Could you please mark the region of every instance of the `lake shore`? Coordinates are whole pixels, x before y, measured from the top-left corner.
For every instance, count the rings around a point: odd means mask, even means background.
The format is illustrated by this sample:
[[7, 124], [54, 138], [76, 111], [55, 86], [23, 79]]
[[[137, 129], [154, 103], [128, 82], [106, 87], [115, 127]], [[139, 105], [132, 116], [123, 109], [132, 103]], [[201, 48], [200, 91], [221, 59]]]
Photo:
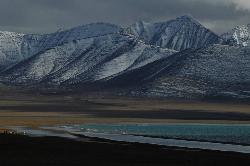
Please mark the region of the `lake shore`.
[[237, 153], [212, 151], [206, 150], [200, 150], [170, 147], [166, 147], [153, 145], [135, 143], [119, 142], [96, 138], [82, 137], [80, 141], [56, 137], [37, 137], [35, 138], [26, 136], [18, 135], [0, 134], [0, 154], [1, 158], [0, 163], [1, 166], [19, 165], [36, 165], [38, 166], [43, 165], [64, 166], [73, 165], [71, 166], [84, 165], [99, 166], [100, 164], [104, 166], [123, 166], [128, 165], [145, 166], [161, 166], [165, 165], [178, 166], [188, 165], [186, 166], [197, 166], [199, 165], [208, 166], [212, 165], [217, 166], [225, 165], [230, 166], [237, 165], [246, 166], [250, 165], [250, 155]]
[[[204, 102], [174, 101], [151, 99], [123, 98], [93, 98], [65, 96], [34, 96], [14, 97], [0, 98], [0, 133], [3, 133], [8, 126], [26, 126], [35, 129], [44, 126], [86, 124], [144, 124], [168, 124], [175, 123], [214, 124], [250, 124], [250, 105], [238, 103], [214, 103]], [[70, 139], [55, 137], [39, 137], [35, 138], [26, 136], [11, 134], [0, 134], [0, 166], [19, 165], [49, 165], [53, 166], [76, 165], [89, 165], [93, 166], [97, 165], [118, 166], [128, 165], [143, 166], [159, 166], [163, 165], [180, 166], [186, 165], [189, 166], [232, 165], [250, 165], [250, 156], [246, 154], [180, 148], [134, 143], [109, 141], [104, 139], [82, 137], [80, 141]]]

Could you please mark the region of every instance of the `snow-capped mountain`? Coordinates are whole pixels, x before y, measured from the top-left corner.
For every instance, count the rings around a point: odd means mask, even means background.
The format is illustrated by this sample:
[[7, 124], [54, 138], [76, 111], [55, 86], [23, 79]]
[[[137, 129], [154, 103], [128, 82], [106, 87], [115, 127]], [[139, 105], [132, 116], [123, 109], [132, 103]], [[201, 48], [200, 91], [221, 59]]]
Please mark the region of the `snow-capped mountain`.
[[232, 31], [229, 32], [224, 34], [221, 36], [226, 42], [227, 43], [231, 45], [236, 45], [245, 47], [250, 45], [250, 24], [246, 25], [243, 25], [235, 27]]
[[[238, 45], [244, 46], [248, 44], [247, 32], [246, 27], [237, 28], [231, 33], [224, 34], [221, 38], [214, 33], [202, 26], [199, 22], [188, 16], [184, 16], [171, 21], [160, 23], [152, 23], [139, 22], [128, 28], [122, 28], [113, 24], [103, 23], [90, 24], [63, 31], [61, 30], [51, 34], [36, 35], [24, 34], [19, 34], [11, 32], [0, 32], [0, 82], [9, 85], [20, 85], [28, 87], [36, 87], [71, 88], [69, 89], [79, 88], [82, 90], [91, 90], [93, 86], [103, 90], [112, 91], [115, 89], [122, 93], [133, 95], [192, 98], [199, 98], [213, 96], [244, 98], [250, 98], [250, 51], [249, 47], [239, 47]], [[231, 44], [231, 41], [236, 42], [236, 44]]]
[[226, 95], [241, 98], [250, 98], [250, 51], [249, 47], [244, 47], [242, 48], [233, 46], [221, 45], [214, 45], [196, 50], [187, 50], [179, 53], [173, 54], [165, 59], [160, 60], [144, 66], [138, 70], [133, 71], [126, 75], [124, 75], [119, 78], [116, 78], [112, 81], [117, 82], [112, 84], [116, 84], [130, 81], [135, 75], [140, 75], [137, 77], [132, 79], [135, 87], [131, 92], [136, 95], [157, 96], [191, 98], [197, 98], [213, 96], [228, 97]]
[[16, 63], [22, 61], [25, 57], [25, 55], [22, 55], [21, 52], [22, 43], [24, 35], [25, 34], [20, 34], [12, 32], [7, 32], [1, 31], [0, 34], [0, 70], [14, 63]]
[[14, 65], [31, 57], [39, 53], [66, 43], [71, 42], [75, 40], [91, 38], [92, 37], [105, 35], [118, 32], [122, 29], [115, 25], [104, 23], [97, 23], [95, 24], [91, 24], [77, 27], [69, 30], [63, 31], [59, 31], [55, 33], [42, 35], [32, 35], [20, 34], [12, 32], [0, 32], [0, 71], [10, 68]]
[[[168, 89], [174, 90], [176, 93], [183, 94], [187, 93], [205, 96], [227, 96], [228, 94], [232, 94], [240, 98], [249, 98], [250, 96], [250, 49], [246, 47], [244, 48], [240, 48], [232, 46], [220, 45], [214, 45], [209, 47], [189, 52], [184, 53], [180, 53], [180, 59], [174, 63], [172, 68], [166, 71], [167, 75], [173, 76], [178, 79], [173, 79], [172, 84], [161, 79], [166, 80], [170, 79], [166, 77], [165, 73], [152, 84], [157, 87], [160, 86], [162, 91], [162, 90], [168, 93]], [[179, 86], [183, 84], [185, 86]], [[151, 90], [156, 88], [149, 89]], [[176, 83], [175, 81], [179, 81]], [[163, 86], [165, 83], [165, 87]]]
[[165, 48], [173, 49], [178, 51], [183, 50], [190, 48], [200, 48], [212, 44], [216, 43], [220, 43], [221, 41], [220, 37], [208, 29], [203, 26], [197, 21], [190, 16], [183, 16], [173, 20], [165, 22], [153, 23], [149, 23], [141, 21], [136, 23], [128, 29], [129, 32], [135, 35], [148, 44], [155, 45]]
[[139, 67], [160, 59], [164, 58], [176, 52], [177, 51], [158, 48], [154, 46], [150, 46], [140, 42], [132, 36], [118, 33], [114, 33], [93, 37], [83, 38], [78, 40], [74, 40], [45, 50], [34, 55], [28, 59], [5, 71], [1, 74], [5, 76], [6, 80], [15, 84], [25, 84], [46, 82], [46, 83], [58, 85], [63, 84], [71, 84], [94, 82], [109, 78], [129, 70], [133, 70]]

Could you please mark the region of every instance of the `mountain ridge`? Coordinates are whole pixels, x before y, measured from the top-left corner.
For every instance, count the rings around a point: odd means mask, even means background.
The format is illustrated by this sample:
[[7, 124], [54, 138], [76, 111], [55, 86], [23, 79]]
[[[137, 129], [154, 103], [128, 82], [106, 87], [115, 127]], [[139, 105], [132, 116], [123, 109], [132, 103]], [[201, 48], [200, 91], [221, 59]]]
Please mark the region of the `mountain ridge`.
[[217, 44], [222, 42], [220, 37], [213, 32], [203, 26], [196, 20], [189, 16], [181, 16], [176, 19], [165, 22], [151, 23], [142, 22], [138, 22], [131, 26], [128, 30], [131, 33], [135, 35], [140, 39], [144, 41], [148, 44], [155, 45], [165, 48], [173, 49], [179, 51], [181, 51], [190, 48], [197, 48], [207, 46], [207, 45], [216, 43]]
[[0, 32], [0, 81], [5, 84], [18, 86], [39, 88], [40, 87], [74, 89], [90, 90], [90, 87], [109, 91], [119, 90], [113, 93], [124, 93], [128, 95], [167, 97], [192, 98], [203, 98], [211, 96], [217, 96], [239, 98], [249, 98], [250, 70], [250, 51], [248, 47], [241, 47], [242, 43], [230, 44], [229, 39], [231, 34], [228, 33], [228, 40], [225, 36], [219, 36], [203, 26], [196, 20], [189, 16], [181, 16], [176, 19], [164, 22], [154, 23], [139, 22], [127, 28], [123, 28], [110, 23], [97, 23], [89, 24], [49, 34], [38, 35], [34, 34], [19, 34], [11, 32]]

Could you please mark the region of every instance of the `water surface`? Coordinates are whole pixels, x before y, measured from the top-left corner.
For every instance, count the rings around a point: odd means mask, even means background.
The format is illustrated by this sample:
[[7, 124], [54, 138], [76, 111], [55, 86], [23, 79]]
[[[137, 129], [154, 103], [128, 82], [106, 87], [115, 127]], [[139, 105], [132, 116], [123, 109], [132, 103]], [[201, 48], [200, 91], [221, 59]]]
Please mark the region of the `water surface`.
[[168, 138], [179, 139], [192, 140], [214, 142], [229, 143], [242, 144], [246, 144], [250, 145], [250, 125], [233, 125], [211, 124], [170, 124], [160, 125], [146, 124], [142, 125], [136, 124], [116, 124], [112, 125], [108, 124], [91, 124], [89, 125], [79, 125], [71, 126], [72, 128], [77, 129], [81, 131], [85, 131], [95, 133], [119, 134], [136, 135], [140, 135], [154, 137]]

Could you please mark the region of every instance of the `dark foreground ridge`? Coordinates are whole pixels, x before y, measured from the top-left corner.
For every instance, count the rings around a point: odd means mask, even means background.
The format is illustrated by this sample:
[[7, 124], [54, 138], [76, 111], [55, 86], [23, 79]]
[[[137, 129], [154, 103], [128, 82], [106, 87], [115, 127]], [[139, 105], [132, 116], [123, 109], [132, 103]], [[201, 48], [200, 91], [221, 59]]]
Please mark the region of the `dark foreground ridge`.
[[51, 137], [35, 138], [16, 135], [0, 134], [0, 165], [3, 166], [22, 165], [29, 166], [79, 166], [101, 166], [159, 166], [167, 165], [176, 166], [220, 166], [224, 165], [231, 166], [250, 166], [250, 155], [235, 153], [198, 150], [190, 150], [181, 148], [165, 147], [134, 143], [113, 142], [105, 140], [83, 137], [81, 141], [74, 141], [62, 138]]

